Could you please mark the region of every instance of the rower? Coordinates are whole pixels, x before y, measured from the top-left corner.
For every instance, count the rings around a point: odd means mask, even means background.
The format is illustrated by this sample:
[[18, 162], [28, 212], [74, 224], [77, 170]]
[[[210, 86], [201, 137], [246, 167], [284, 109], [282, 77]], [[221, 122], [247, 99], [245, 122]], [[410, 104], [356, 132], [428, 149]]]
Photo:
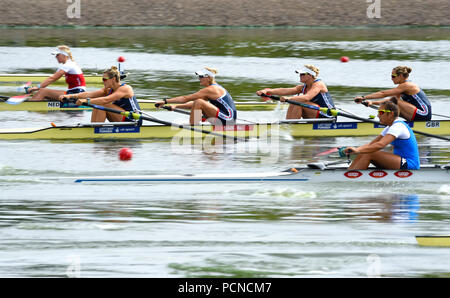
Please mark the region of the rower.
[[[358, 154], [348, 169], [367, 169], [371, 163], [380, 168], [385, 169], [420, 169], [420, 163], [418, 145], [414, 133], [407, 123], [398, 119], [399, 115], [399, 106], [397, 105], [396, 98], [392, 97], [390, 100], [381, 104], [378, 110], [378, 115], [381, 124], [387, 126], [374, 140], [369, 143], [359, 147], [348, 147], [343, 151], [348, 154]], [[380, 150], [391, 143], [394, 148], [392, 153]]]
[[430, 121], [432, 116], [431, 105], [424, 91], [416, 84], [407, 79], [412, 70], [410, 67], [404, 66], [398, 66], [392, 69], [391, 78], [393, 83], [398, 85], [396, 88], [380, 91], [363, 96], [355, 97], [355, 102], [359, 103], [363, 102], [366, 106], [375, 105], [379, 105], [389, 100], [389, 98], [376, 101], [372, 101], [368, 99], [377, 99], [394, 96], [398, 99], [398, 105], [400, 109], [400, 116], [409, 121]]
[[199, 77], [200, 85], [205, 87], [204, 88], [193, 94], [166, 99], [155, 103], [155, 106], [161, 108], [166, 104], [171, 103], [182, 103], [178, 105], [172, 106], [172, 108], [189, 109], [191, 110], [190, 117], [190, 125], [200, 124], [203, 114], [211, 124], [221, 126], [235, 123], [237, 115], [235, 104], [229, 92], [215, 81], [215, 76], [217, 73], [217, 69], [206, 67], [194, 73]]
[[[59, 45], [51, 54], [55, 56], [59, 64], [61, 64], [55, 73], [46, 79], [37, 87], [32, 87], [26, 91], [29, 93], [37, 92], [27, 101], [43, 101], [46, 99], [57, 100], [61, 95], [68, 94], [75, 94], [86, 91], [86, 85], [83, 73], [81, 69], [74, 61], [70, 48], [64, 45]], [[65, 80], [68, 85], [68, 90], [66, 91], [45, 88], [60, 79], [63, 76], [65, 76]]]
[[[263, 94], [274, 95], [281, 95], [280, 100], [281, 101], [291, 100], [319, 107], [325, 107], [331, 109], [335, 108], [334, 103], [326, 85], [322, 80], [317, 78], [319, 73], [319, 69], [313, 65], [304, 65], [304, 68], [294, 71], [299, 74], [302, 85], [298, 85], [290, 88], [277, 88], [273, 89], [267, 88], [260, 90], [255, 93], [259, 96], [263, 96]], [[315, 118], [324, 118], [325, 116], [321, 115], [320, 111], [304, 107], [290, 104], [288, 110], [287, 109], [286, 119]], [[292, 97], [286, 97], [286, 95], [296, 95]]]
[[[116, 110], [138, 112], [140, 108], [131, 86], [120, 82], [120, 78], [121, 74], [116, 66], [112, 66], [112, 67], [104, 71], [102, 80], [103, 80], [104, 87], [98, 90], [89, 92], [84, 92], [72, 95], [61, 95], [59, 98], [60, 101], [72, 101], [76, 100], [76, 105], [81, 105], [84, 103], [93, 104], [110, 108]], [[132, 121], [119, 114], [97, 109], [93, 109], [91, 117], [91, 122], [103, 122], [107, 119], [112, 122]]]

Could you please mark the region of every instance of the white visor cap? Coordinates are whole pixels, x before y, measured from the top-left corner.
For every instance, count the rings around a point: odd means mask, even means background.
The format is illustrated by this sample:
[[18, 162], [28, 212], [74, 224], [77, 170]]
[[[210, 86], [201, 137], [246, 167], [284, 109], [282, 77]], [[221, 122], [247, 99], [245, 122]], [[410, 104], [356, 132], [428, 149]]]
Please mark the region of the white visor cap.
[[57, 48], [51, 52], [51, 54], [57, 56], [55, 55], [61, 54], [66, 56], [70, 56], [69, 55], [68, 53]]
[[299, 74], [306, 73], [307, 73], [315, 77], [316, 76], [318, 75], [313, 71], [308, 68], [302, 68], [294, 71]]
[[202, 69], [202, 70], [197, 71], [194, 73], [198, 76], [206, 76], [214, 78], [215, 76], [216, 75], [212, 72], [206, 69]]

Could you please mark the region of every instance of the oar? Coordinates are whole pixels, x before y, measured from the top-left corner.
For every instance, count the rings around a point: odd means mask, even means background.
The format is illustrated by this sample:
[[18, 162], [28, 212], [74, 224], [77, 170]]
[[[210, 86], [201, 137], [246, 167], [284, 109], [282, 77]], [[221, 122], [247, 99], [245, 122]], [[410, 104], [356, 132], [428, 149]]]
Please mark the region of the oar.
[[[369, 103], [365, 101], [362, 101], [361, 104], [365, 105], [365, 106], [373, 109], [378, 110], [378, 106], [373, 104], [371, 105], [367, 104]], [[450, 119], [450, 116], [444, 115], [433, 113], [432, 114], [433, 116], [437, 116], [446, 118]]]
[[93, 104], [82, 103], [82, 105], [105, 111], [122, 115], [131, 120], [140, 120], [140, 119], [158, 123], [169, 126], [177, 127], [181, 129], [184, 129], [202, 133], [216, 136], [221, 137], [231, 138], [236, 141], [239, 140], [243, 141], [247, 141], [247, 139], [233, 136], [229, 136], [225, 134], [221, 134], [210, 131], [199, 129], [189, 125], [183, 125], [170, 122], [158, 119], [153, 117], [142, 115], [141, 114], [128, 111], [122, 111], [106, 107]]
[[26, 95], [21, 95], [9, 97], [5, 102], [12, 105], [16, 105], [21, 103], [28, 99], [31, 95], [29, 94], [24, 94]]
[[[286, 100], [287, 103], [300, 106], [311, 109], [319, 111], [320, 115], [329, 118], [337, 116], [335, 115], [329, 114], [327, 113], [329, 109], [325, 108], [326, 110], [321, 110], [322, 108], [315, 106], [299, 102], [291, 100]], [[266, 94], [264, 94], [264, 93], [259, 96], [269, 98], [271, 99], [280, 101], [280, 97]]]
[[[382, 125], [380, 122], [375, 120], [371, 119], [364, 118], [333, 109], [323, 107], [319, 107], [306, 104], [303, 103], [290, 100], [287, 100], [288, 103], [320, 111], [328, 115], [335, 116], [341, 116], [352, 119], [375, 124]], [[445, 137], [427, 133], [419, 131], [413, 130], [411, 130], [415, 133], [430, 137], [432, 137], [448, 141], [450, 141], [450, 138]], [[268, 97], [272, 99], [279, 100], [279, 97], [271, 95], [262, 94], [261, 96]]]
[[307, 165], [309, 168], [316, 169], [324, 170], [325, 169], [330, 165], [340, 164], [345, 163], [350, 164], [350, 160], [344, 161], [340, 160], [336, 160], [338, 161], [326, 162], [327, 161], [323, 162], [308, 163]]
[[315, 157], [317, 157], [331, 154], [335, 152], [339, 152], [339, 156], [341, 157], [345, 157], [346, 155], [344, 151], [347, 148], [345, 147], [336, 147], [334, 148], [333, 148], [323, 152], [321, 152], [315, 155]]
[[[161, 108], [165, 109], [166, 110], [176, 112], [181, 114], [190, 115], [190, 112], [189, 112], [185, 110], [180, 109], [169, 106], [162, 106]], [[159, 106], [158, 104], [154, 104], [156, 105], [154, 106], [158, 108]]]
[[[180, 109], [172, 107], [173, 106], [163, 106], [160, 108], [167, 109], [165, 110], [176, 112], [181, 114], [190, 115], [190, 112], [185, 110]], [[252, 121], [239, 118], [239, 119], [236, 120], [242, 121], [249, 122], [247, 123], [257, 124], [257, 122]], [[203, 115], [202, 117], [202, 121], [206, 121], [206, 116]], [[159, 108], [159, 104], [155, 104], [155, 107]]]
[[[7, 97], [5, 102], [12, 105], [16, 105], [21, 103], [28, 99], [31, 96], [28, 91], [32, 83], [33, 82], [28, 82], [22, 86], [18, 88], [18, 92], [24, 90], [26, 94], [14, 96], [8, 98]], [[4, 99], [6, 98], [2, 97], [0, 98]]]

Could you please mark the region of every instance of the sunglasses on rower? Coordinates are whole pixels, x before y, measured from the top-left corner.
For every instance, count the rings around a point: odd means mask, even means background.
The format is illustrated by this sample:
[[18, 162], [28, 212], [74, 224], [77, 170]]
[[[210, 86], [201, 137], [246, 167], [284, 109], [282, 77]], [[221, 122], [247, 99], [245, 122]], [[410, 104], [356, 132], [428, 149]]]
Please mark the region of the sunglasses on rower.
[[103, 77], [102, 80], [103, 82], [107, 82], [106, 81], [111, 79], [115, 77], [107, 78]]
[[378, 112], [379, 115], [383, 115], [384, 113], [388, 113], [393, 112], [391, 110], [381, 109], [379, 109]]

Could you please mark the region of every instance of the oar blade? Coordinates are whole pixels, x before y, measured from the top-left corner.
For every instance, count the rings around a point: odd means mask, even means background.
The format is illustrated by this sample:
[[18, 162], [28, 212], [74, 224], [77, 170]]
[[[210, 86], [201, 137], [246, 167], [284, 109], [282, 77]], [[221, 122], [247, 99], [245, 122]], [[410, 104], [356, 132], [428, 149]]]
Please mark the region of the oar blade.
[[27, 100], [30, 96], [29, 94], [25, 94], [25, 95], [14, 96], [9, 98], [6, 102], [7, 103], [13, 105], [17, 105]]
[[331, 154], [338, 151], [340, 149], [336, 147], [337, 148], [333, 148], [323, 152], [318, 153], [316, 156], [317, 157]]

